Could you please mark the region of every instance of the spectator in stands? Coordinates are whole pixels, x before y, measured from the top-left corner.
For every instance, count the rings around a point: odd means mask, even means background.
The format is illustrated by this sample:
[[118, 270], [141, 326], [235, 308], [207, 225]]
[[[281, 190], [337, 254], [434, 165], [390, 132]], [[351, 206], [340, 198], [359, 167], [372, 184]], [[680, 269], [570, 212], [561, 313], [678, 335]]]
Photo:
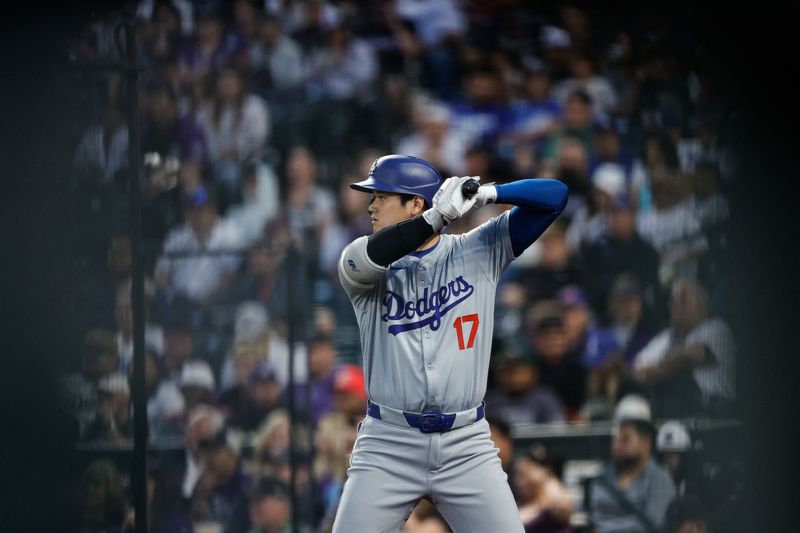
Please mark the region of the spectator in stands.
[[[332, 338], [324, 335], [316, 335], [309, 343], [309, 382], [297, 384], [295, 391], [295, 399], [296, 405], [309, 407], [312, 419], [312, 425], [316, 427], [321, 417], [334, 409], [334, 394], [337, 371], [336, 366], [336, 350]], [[307, 387], [310, 387], [311, 406], [306, 406], [306, 399], [308, 392]], [[289, 394], [287, 389], [283, 395]], [[285, 397], [284, 403], [288, 402]]]
[[106, 104], [101, 123], [90, 126], [85, 133], [79, 143], [73, 158], [73, 168], [78, 178], [96, 186], [104, 186], [113, 185], [119, 178], [120, 172], [127, 167], [128, 149], [128, 130], [125, 123], [124, 114], [120, 104], [113, 101]]
[[534, 151], [543, 142], [545, 138], [556, 130], [563, 114], [562, 106], [552, 97], [551, 88], [552, 83], [551, 74], [542, 62], [526, 66], [524, 73], [524, 90], [520, 99], [512, 103], [509, 111], [512, 117], [507, 130], [503, 136], [505, 140], [515, 145], [517, 150], [528, 148]]
[[245, 387], [252, 373], [258, 368], [260, 364], [268, 360], [269, 322], [267, 312], [261, 303], [246, 299], [237, 305], [234, 316], [232, 348], [222, 365], [220, 381], [220, 387], [222, 394], [233, 387]]
[[288, 533], [294, 530], [291, 524], [290, 494], [288, 486], [279, 479], [272, 477], [262, 477], [256, 484], [249, 497], [249, 515], [251, 528], [246, 533]]
[[675, 176], [679, 170], [679, 161], [675, 146], [668, 136], [651, 133], [645, 138], [640, 157], [633, 162], [631, 182], [632, 189], [632, 196], [642, 213], [653, 209], [652, 181], [654, 176]]
[[245, 383], [230, 388], [223, 393], [218, 401], [218, 405], [227, 413], [227, 424], [231, 427], [250, 432], [255, 430], [267, 417], [274, 410], [280, 406], [281, 388], [277, 380], [275, 371], [269, 363], [261, 362], [250, 374]]
[[[147, 410], [149, 429], [148, 434], [151, 442], [163, 437], [179, 435], [183, 430], [182, 426], [185, 410], [185, 402], [180, 390], [176, 383], [167, 379], [163, 358], [158, 356], [150, 350], [145, 350], [145, 386], [147, 397]], [[133, 366], [131, 366], [129, 379], [132, 381]]]
[[213, 96], [198, 111], [197, 120], [206, 138], [215, 181], [222, 186], [230, 198], [235, 196], [241, 184], [240, 164], [244, 160], [261, 156], [270, 131], [270, 118], [268, 109], [261, 98], [249, 92], [241, 73], [233, 67], [223, 67], [218, 72], [215, 79]]
[[335, 217], [335, 198], [329, 190], [317, 183], [318, 164], [314, 154], [305, 146], [295, 146], [290, 151], [287, 159], [286, 170], [288, 209], [291, 227], [300, 234], [308, 232], [317, 236], [320, 230]]
[[123, 374], [114, 373], [101, 378], [97, 384], [98, 398], [97, 411], [93, 420], [85, 429], [81, 435], [81, 440], [85, 442], [101, 442], [117, 446], [128, 444], [133, 436], [133, 422], [131, 418], [130, 393], [127, 377]]
[[588, 501], [591, 522], [598, 533], [613, 532], [638, 532], [647, 533], [658, 530], [663, 525], [666, 509], [675, 494], [675, 488], [669, 474], [653, 460], [653, 439], [655, 434], [649, 405], [643, 397], [636, 395], [628, 395], [621, 399], [614, 414], [615, 427], [611, 449], [611, 461], [599, 476], [591, 480]]
[[236, 40], [242, 43], [246, 46], [255, 40], [257, 36], [262, 8], [259, 3], [252, 0], [234, 0], [232, 3], [232, 17], [233, 27], [231, 32], [235, 37]]
[[659, 172], [651, 175], [650, 183], [653, 199], [653, 210], [638, 213], [636, 224], [638, 232], [659, 252], [660, 257], [659, 278], [663, 286], [667, 286], [677, 277], [695, 277], [697, 273], [697, 258], [707, 251], [708, 244], [699, 222], [695, 217], [689, 202], [681, 201], [679, 185], [673, 175]]
[[686, 416], [700, 412], [719, 415], [730, 413], [735, 397], [735, 344], [731, 330], [723, 320], [709, 315], [708, 304], [708, 295], [705, 289], [695, 281], [681, 279], [672, 286], [670, 306], [671, 325], [654, 337], [636, 356], [634, 363], [635, 376], [640, 382], [653, 389], [655, 396], [655, 410], [661, 416]]
[[75, 418], [79, 425], [79, 430], [82, 434], [97, 413], [98, 407], [98, 385], [101, 379], [114, 373], [118, 367], [118, 356], [116, 344], [113, 333], [109, 330], [94, 328], [87, 332], [84, 339], [82, 358], [82, 371], [65, 376], [62, 382], [62, 392], [67, 413]]
[[591, 20], [586, 10], [580, 6], [579, 2], [565, 2], [558, 7], [558, 20], [561, 25], [569, 36], [569, 41], [572, 47], [576, 50], [590, 50], [597, 47], [598, 41], [598, 36], [592, 33]]
[[176, 55], [181, 40], [182, 13], [178, 6], [183, 2], [163, 2], [146, 1], [138, 3], [137, 12], [139, 26], [137, 34], [141, 44], [140, 52], [143, 57], [144, 63], [150, 65], [167, 59]]
[[367, 395], [365, 389], [363, 370], [359, 366], [351, 364], [345, 364], [337, 367], [334, 377], [334, 409], [344, 414], [353, 422], [361, 420], [363, 417], [367, 407]]
[[527, 330], [539, 371], [541, 384], [549, 386], [558, 396], [565, 407], [567, 420], [578, 420], [579, 412], [586, 398], [586, 372], [581, 362], [577, 359], [569, 356], [567, 340], [564, 325], [563, 309], [557, 301], [543, 300], [531, 306], [527, 318]]
[[375, 50], [371, 43], [353, 34], [351, 21], [338, 17], [325, 29], [326, 45], [312, 52], [308, 58], [307, 98], [313, 105], [307, 126], [306, 136], [310, 139], [314, 152], [327, 159], [342, 160], [345, 153], [352, 153], [372, 143], [374, 139], [371, 134], [379, 128], [374, 124], [378, 119], [374, 111], [378, 92], [376, 88], [379, 77], [379, 67]]
[[[289, 347], [287, 341], [277, 330], [276, 326], [262, 304], [251, 300], [242, 302], [237, 306], [234, 325], [233, 351], [224, 359], [221, 371], [221, 389], [225, 390], [237, 384], [245, 384], [252, 371], [263, 361], [268, 361], [282, 390], [288, 385]], [[306, 382], [308, 371], [305, 361], [306, 348], [304, 343], [297, 342], [295, 348], [295, 384]]]
[[466, 140], [450, 127], [451, 113], [446, 106], [436, 102], [418, 101], [412, 110], [415, 128], [414, 132], [400, 140], [396, 148], [396, 153], [417, 157], [429, 162], [439, 169], [442, 175], [461, 175], [465, 172], [464, 160], [468, 146]]
[[690, 201], [695, 215], [703, 230], [707, 232], [711, 229], [723, 224], [728, 220], [729, 214], [728, 201], [719, 189], [720, 175], [719, 168], [713, 163], [706, 161], [699, 161], [696, 166], [692, 175], [692, 187], [693, 195]]
[[514, 443], [512, 437], [510, 425], [505, 422], [501, 419], [491, 415], [487, 417], [487, 421], [490, 427], [491, 437], [494, 444], [498, 451], [498, 456], [501, 462], [502, 469], [509, 475], [513, 466], [514, 450]]
[[256, 38], [250, 46], [248, 60], [250, 70], [253, 74], [255, 91], [269, 101], [281, 101], [292, 96], [292, 92], [301, 91], [305, 75], [303, 61], [303, 53], [299, 44], [289, 36], [283, 33], [280, 20], [275, 15], [266, 15], [260, 22]]
[[571, 93], [565, 100], [563, 122], [558, 130], [551, 135], [548, 142], [542, 148], [542, 157], [546, 172], [566, 181], [555, 169], [558, 169], [564, 140], [569, 138], [577, 140], [587, 156], [592, 156], [594, 148], [594, 134], [592, 108], [593, 104], [590, 96], [585, 92], [579, 90]]
[[636, 354], [648, 343], [657, 332], [645, 305], [642, 287], [637, 278], [629, 274], [625, 273], [617, 277], [609, 290], [608, 297], [608, 307], [609, 327], [626, 367], [630, 367]]
[[607, 45], [605, 56], [601, 61], [604, 77], [608, 79], [618, 97], [618, 103], [612, 114], [625, 122], [635, 116], [639, 99], [640, 86], [635, 72], [638, 66], [635, 55], [638, 51], [635, 46], [633, 32], [629, 30], [618, 30]]
[[192, 412], [196, 406], [203, 405], [212, 405], [215, 392], [216, 381], [211, 367], [204, 360], [189, 360], [184, 363], [182, 368], [179, 380], [179, 387], [185, 403], [185, 408], [187, 412]]
[[88, 465], [82, 473], [78, 482], [76, 500], [73, 508], [74, 516], [69, 517], [64, 531], [89, 532], [121, 532], [132, 526], [129, 504], [126, 498], [122, 475], [114, 464], [108, 460], [95, 460]]
[[79, 325], [87, 329], [94, 326], [107, 327], [114, 327], [113, 319], [116, 311], [118, 295], [130, 291], [132, 262], [132, 243], [130, 238], [125, 232], [118, 230], [113, 230], [110, 236], [106, 250], [104, 268], [100, 264], [91, 278], [82, 282], [78, 288], [78, 294], [71, 309]]
[[205, 468], [205, 455], [200, 443], [206, 441], [214, 435], [224, 430], [225, 422], [223, 413], [212, 406], [202, 404], [187, 412], [187, 420], [184, 434], [185, 452], [185, 463], [181, 486], [181, 491], [184, 498], [188, 500], [194, 491], [195, 487]]
[[271, 466], [280, 461], [280, 459], [288, 454], [289, 446], [289, 434], [291, 430], [291, 423], [287, 409], [275, 409], [260, 425], [252, 441], [253, 445], [253, 458], [256, 464], [256, 470], [260, 473], [275, 473]]
[[184, 300], [175, 301], [163, 323], [164, 347], [164, 353], [163, 360], [164, 364], [165, 378], [179, 386], [181, 371], [185, 362], [194, 356], [196, 352], [192, 318], [190, 305]]
[[561, 481], [561, 465], [541, 443], [535, 443], [515, 460], [513, 483], [521, 517], [526, 533], [569, 533], [573, 531], [569, 524], [573, 506], [572, 498]]
[[350, 453], [354, 444], [357, 434], [356, 426], [349, 421], [347, 416], [342, 413], [334, 412], [323, 415], [316, 429], [314, 446], [315, 454], [312, 471], [317, 484], [317, 497], [322, 508], [323, 517], [329, 518], [332, 523], [346, 477]]
[[205, 6], [199, 9], [195, 18], [196, 24], [196, 33], [194, 38], [185, 43], [178, 54], [180, 76], [184, 86], [190, 86], [197, 82], [201, 82], [215, 70], [233, 60], [236, 54], [241, 52], [242, 44], [235, 35], [225, 35], [224, 24], [213, 6]]
[[419, 2], [412, 0], [397, 0], [394, 4], [398, 16], [412, 25], [416, 39], [422, 49], [424, 84], [436, 94], [439, 99], [448, 100], [455, 96], [458, 88], [456, 81], [458, 62], [457, 49], [467, 30], [466, 20], [459, 4], [452, 0], [433, 0], [426, 2]]
[[605, 320], [607, 310], [608, 292], [615, 279], [623, 273], [629, 273], [635, 276], [641, 285], [646, 304], [651, 311], [656, 311], [659, 293], [659, 286], [657, 274], [659, 257], [655, 249], [636, 232], [634, 204], [628, 196], [622, 195], [613, 199], [611, 209], [607, 234], [597, 242], [586, 247], [583, 251], [583, 259], [587, 265], [591, 265], [586, 274], [586, 286], [593, 309]]
[[164, 291], [173, 291], [188, 298], [194, 303], [203, 305], [208, 304], [227, 290], [240, 262], [237, 251], [244, 244], [240, 230], [230, 222], [220, 217], [210, 189], [202, 185], [192, 190], [186, 191], [184, 198], [186, 211], [184, 224], [170, 231], [166, 238], [163, 248], [164, 252], [156, 264], [155, 275], [157, 287]]
[[602, 163], [615, 163], [623, 169], [625, 179], [626, 191], [632, 194], [637, 190], [632, 183], [633, 173], [634, 156], [629, 150], [626, 143], [622, 142], [620, 128], [614, 117], [606, 117], [595, 121], [594, 154], [590, 159], [590, 165], [592, 174]]
[[506, 126], [507, 114], [507, 107], [502, 80], [496, 71], [488, 67], [474, 68], [464, 76], [464, 98], [450, 103], [451, 119], [451, 129], [469, 145], [484, 144], [493, 145]]
[[196, 444], [202, 454], [204, 467], [191, 496], [190, 503], [192, 522], [213, 522], [224, 526], [233, 518], [234, 508], [250, 489], [251, 479], [242, 472], [240, 456], [234, 445], [230, 442], [225, 427]]
[[[664, 131], [673, 137], [678, 136], [685, 122], [689, 104], [688, 86], [680, 80], [685, 74], [679, 58], [681, 44], [656, 41], [648, 46], [637, 71], [641, 94], [637, 111], [645, 129], [651, 131]], [[669, 28], [663, 26], [652, 28], [653, 34], [669, 35]]]
[[143, 119], [141, 138], [141, 148], [143, 153], [157, 153], [162, 158], [173, 157], [183, 160], [190, 160], [204, 163], [208, 161], [208, 148], [204, 132], [195, 121], [191, 114], [180, 115], [178, 104], [178, 98], [171, 86], [166, 83], [157, 83], [149, 88], [143, 106]]
[[576, 209], [571, 219], [567, 233], [567, 237], [571, 250], [576, 251], [600, 240], [607, 231], [609, 214], [613, 198], [626, 192], [626, 186], [624, 170], [621, 166], [615, 163], [603, 163], [596, 168], [591, 176], [591, 186], [590, 195], [587, 202]]
[[569, 61], [571, 57], [571, 39], [570, 34], [561, 27], [551, 24], [547, 24], [539, 29], [539, 38], [538, 47], [543, 60], [551, 69], [554, 80], [563, 79], [569, 75]]
[[562, 402], [549, 386], [539, 383], [539, 372], [530, 350], [506, 342], [504, 350], [494, 356], [494, 373], [498, 388], [487, 393], [486, 401], [493, 414], [508, 425], [559, 422], [564, 422], [565, 412]]
[[[254, 242], [249, 248], [246, 257], [246, 261], [237, 274], [228, 293], [230, 300], [237, 302], [254, 301], [268, 308], [270, 314], [274, 319], [286, 314], [286, 308], [285, 291], [281, 285], [285, 283], [286, 269], [285, 255], [287, 242], [289, 238], [288, 223], [284, 218], [278, 217], [266, 223], [263, 237]], [[229, 385], [223, 375], [223, 386]]]
[[680, 164], [680, 168], [683, 173], [691, 174], [695, 172], [698, 164], [709, 164], [715, 167], [721, 165], [722, 155], [719, 145], [719, 140], [715, 130], [717, 126], [711, 118], [700, 114], [696, 120], [693, 136], [684, 136], [678, 142], [676, 148]]
[[689, 457], [692, 447], [691, 437], [684, 423], [678, 420], [668, 420], [659, 427], [656, 439], [656, 445], [657, 457], [660, 463], [670, 475], [676, 488], [677, 495], [691, 494], [696, 487], [690, 487], [691, 481], [688, 477], [690, 461]]
[[374, 50], [368, 42], [353, 35], [349, 23], [338, 16], [332, 19], [326, 27], [326, 46], [315, 51], [308, 57], [308, 83], [320, 94], [312, 95], [312, 99], [319, 96], [336, 101], [366, 103], [374, 99], [373, 86], [378, 74], [378, 66]]
[[571, 76], [557, 84], [553, 90], [553, 95], [558, 101], [563, 103], [569, 95], [578, 90], [584, 91], [590, 96], [592, 103], [592, 113], [595, 118], [600, 118], [606, 116], [614, 111], [617, 105], [617, 97], [611, 84], [602, 76], [597, 73], [596, 60], [587, 53], [578, 51], [572, 58], [570, 62]]
[[680, 497], [676, 497], [669, 505], [666, 512], [664, 529], [665, 533], [707, 533], [709, 529], [706, 509], [700, 501], [694, 498]]
[[181, 480], [180, 471], [168, 465], [166, 460], [157, 459], [148, 461], [148, 531], [155, 533], [193, 533], [194, 531], [189, 511], [186, 507], [181, 491]]
[[320, 256], [320, 264], [323, 272], [329, 272], [337, 278], [336, 271], [336, 266], [342, 251], [347, 244], [359, 236], [370, 233], [371, 226], [368, 208], [370, 197], [351, 188], [349, 184], [364, 179], [353, 175], [348, 175], [343, 178], [338, 190], [337, 216], [328, 224], [324, 228], [321, 245]]
[[568, 202], [563, 215], [566, 222], [574, 217], [581, 207], [586, 205], [590, 201], [591, 191], [591, 182], [589, 172], [589, 155], [580, 140], [570, 136], [565, 136], [559, 144], [554, 167], [550, 168], [548, 161], [543, 161], [542, 177], [549, 177], [563, 181], [570, 189]]
[[708, 242], [708, 252], [699, 258], [699, 277], [710, 282], [719, 278], [728, 258], [726, 252], [729, 240], [728, 227], [730, 212], [727, 198], [720, 192], [720, 172], [717, 164], [705, 160], [697, 162], [691, 176], [692, 195], [688, 202]]
[[567, 285], [559, 291], [556, 298], [561, 305], [564, 324], [564, 332], [570, 357], [575, 358], [588, 367], [596, 361], [602, 360], [617, 347], [612, 335], [600, 327], [590, 308], [584, 291], [578, 285]]
[[652, 338], [656, 331], [650, 320], [644, 313], [644, 307], [640, 284], [635, 278], [627, 274], [622, 274], [613, 284], [609, 294], [609, 311], [610, 321], [604, 329], [603, 333], [610, 341], [606, 350], [598, 350], [585, 360], [589, 373], [588, 401], [584, 408], [584, 413], [589, 420], [605, 420], [612, 418], [613, 408], [622, 396], [633, 392], [643, 394], [644, 390], [633, 378], [630, 371], [634, 356]]
[[306, 56], [324, 45], [326, 38], [326, 29], [333, 25], [341, 15], [339, 9], [330, 2], [323, 0], [298, 3], [293, 3], [288, 6], [279, 6], [268, 7], [268, 11], [275, 15], [280, 17], [283, 27], [288, 34], [301, 45]]
[[542, 299], [554, 298], [559, 290], [568, 285], [582, 283], [583, 271], [577, 258], [568, 245], [566, 234], [566, 223], [558, 219], [549, 226], [537, 241], [540, 245], [540, 253], [538, 262], [533, 267], [519, 269], [518, 276], [519, 282], [524, 286], [530, 301], [535, 302]]
[[256, 160], [249, 160], [242, 163], [240, 173], [242, 177], [241, 198], [241, 203], [231, 206], [226, 213], [226, 218], [239, 228], [245, 245], [249, 246], [263, 237], [267, 221], [274, 217], [277, 213], [279, 208], [279, 188], [276, 175], [270, 166]]
[[[115, 314], [117, 329], [116, 338], [119, 361], [118, 372], [127, 373], [133, 361], [133, 315], [130, 298], [129, 289], [118, 292]], [[164, 349], [164, 335], [161, 327], [147, 321], [147, 309], [145, 305], [145, 346], [159, 355], [163, 355]]]

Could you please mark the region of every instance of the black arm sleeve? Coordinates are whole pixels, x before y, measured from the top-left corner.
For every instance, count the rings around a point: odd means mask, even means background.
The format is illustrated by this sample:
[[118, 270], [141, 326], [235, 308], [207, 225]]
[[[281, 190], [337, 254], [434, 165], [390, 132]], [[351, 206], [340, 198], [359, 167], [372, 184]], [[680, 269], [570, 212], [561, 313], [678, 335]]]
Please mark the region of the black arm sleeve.
[[424, 219], [421, 214], [413, 218], [380, 230], [368, 238], [367, 253], [369, 259], [378, 265], [385, 267], [418, 248], [434, 235], [433, 227]]

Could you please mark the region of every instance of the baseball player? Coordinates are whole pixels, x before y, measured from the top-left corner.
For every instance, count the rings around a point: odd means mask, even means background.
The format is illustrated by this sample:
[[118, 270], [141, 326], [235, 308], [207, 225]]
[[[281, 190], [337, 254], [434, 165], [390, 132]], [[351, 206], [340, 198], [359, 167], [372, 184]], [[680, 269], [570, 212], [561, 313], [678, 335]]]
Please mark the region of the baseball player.
[[[502, 272], [554, 221], [566, 205], [568, 189], [562, 182], [546, 179], [522, 180], [507, 184], [479, 186], [469, 177], [452, 177], [443, 182], [437, 170], [425, 160], [401, 155], [388, 155], [375, 160], [367, 179], [350, 187], [373, 194], [369, 207], [374, 233], [356, 239], [343, 250], [338, 266], [340, 280], [354, 307], [360, 330], [368, 409], [359, 429], [334, 526], [333, 533], [398, 532], [417, 502], [427, 496], [456, 532], [523, 532], [521, 520], [486, 423], [483, 399], [486, 388], [493, 325], [496, 284]], [[495, 202], [517, 206], [464, 235], [441, 234], [446, 225], [475, 207]], [[464, 193], [471, 185], [474, 195]]]

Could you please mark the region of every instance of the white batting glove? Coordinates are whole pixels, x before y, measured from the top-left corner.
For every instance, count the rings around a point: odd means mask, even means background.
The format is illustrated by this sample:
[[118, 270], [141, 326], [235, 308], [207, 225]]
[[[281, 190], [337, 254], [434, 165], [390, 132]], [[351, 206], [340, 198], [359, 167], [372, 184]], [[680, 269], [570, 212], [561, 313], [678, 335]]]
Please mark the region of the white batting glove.
[[479, 177], [457, 177], [453, 176], [444, 181], [444, 182], [434, 196], [432, 208], [424, 212], [423, 216], [428, 223], [437, 231], [469, 211], [474, 205], [478, 194], [468, 199], [464, 197], [461, 191], [462, 184], [470, 179], [479, 180]]
[[475, 195], [475, 200], [474, 209], [477, 209], [491, 203], [495, 203], [497, 196], [497, 188], [492, 184], [486, 184], [479, 187], [478, 191]]

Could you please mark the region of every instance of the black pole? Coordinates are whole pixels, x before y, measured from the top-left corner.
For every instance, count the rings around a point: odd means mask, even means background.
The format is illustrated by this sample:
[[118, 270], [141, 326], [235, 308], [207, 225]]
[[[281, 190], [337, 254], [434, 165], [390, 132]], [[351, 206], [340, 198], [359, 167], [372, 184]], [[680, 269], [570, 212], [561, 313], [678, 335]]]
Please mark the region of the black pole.
[[289, 240], [286, 258], [288, 270], [287, 290], [288, 344], [289, 359], [288, 372], [288, 408], [290, 420], [289, 441], [290, 477], [290, 493], [292, 524], [293, 531], [298, 531], [299, 522], [298, 501], [296, 491], [296, 474], [297, 466], [295, 428], [297, 420], [295, 414], [296, 410], [295, 401], [295, 345], [297, 341], [297, 334], [296, 313], [297, 305], [294, 301], [301, 296], [297, 291], [298, 269], [296, 245], [293, 238]]
[[144, 293], [142, 251], [142, 238], [139, 128], [138, 105], [138, 68], [136, 62], [135, 23], [130, 18], [120, 25], [125, 31], [125, 61], [129, 147], [130, 236], [132, 243], [132, 301], [133, 323], [133, 398], [134, 420], [134, 444], [131, 477], [135, 515], [135, 533], [147, 533], [148, 523], [146, 482], [147, 472], [147, 407], [145, 383], [144, 342]]
[[[304, 448], [308, 453], [304, 458], [310, 469], [313, 464], [314, 452], [314, 429], [313, 418], [311, 365], [310, 360], [311, 356], [310, 335], [311, 330], [307, 320], [307, 306], [313, 303], [314, 283], [310, 276], [309, 267], [308, 246], [304, 246], [299, 253], [299, 275], [305, 306], [298, 306], [296, 320], [301, 329], [301, 341], [305, 347], [305, 362], [306, 374], [305, 378], [304, 417], [306, 439], [304, 443]], [[305, 509], [313, 508], [312, 497], [315, 492], [314, 475], [308, 475], [308, 482], [302, 495]], [[303, 243], [315, 242], [314, 236], [305, 233]], [[307, 522], [313, 523], [309, 516], [303, 515]]]

